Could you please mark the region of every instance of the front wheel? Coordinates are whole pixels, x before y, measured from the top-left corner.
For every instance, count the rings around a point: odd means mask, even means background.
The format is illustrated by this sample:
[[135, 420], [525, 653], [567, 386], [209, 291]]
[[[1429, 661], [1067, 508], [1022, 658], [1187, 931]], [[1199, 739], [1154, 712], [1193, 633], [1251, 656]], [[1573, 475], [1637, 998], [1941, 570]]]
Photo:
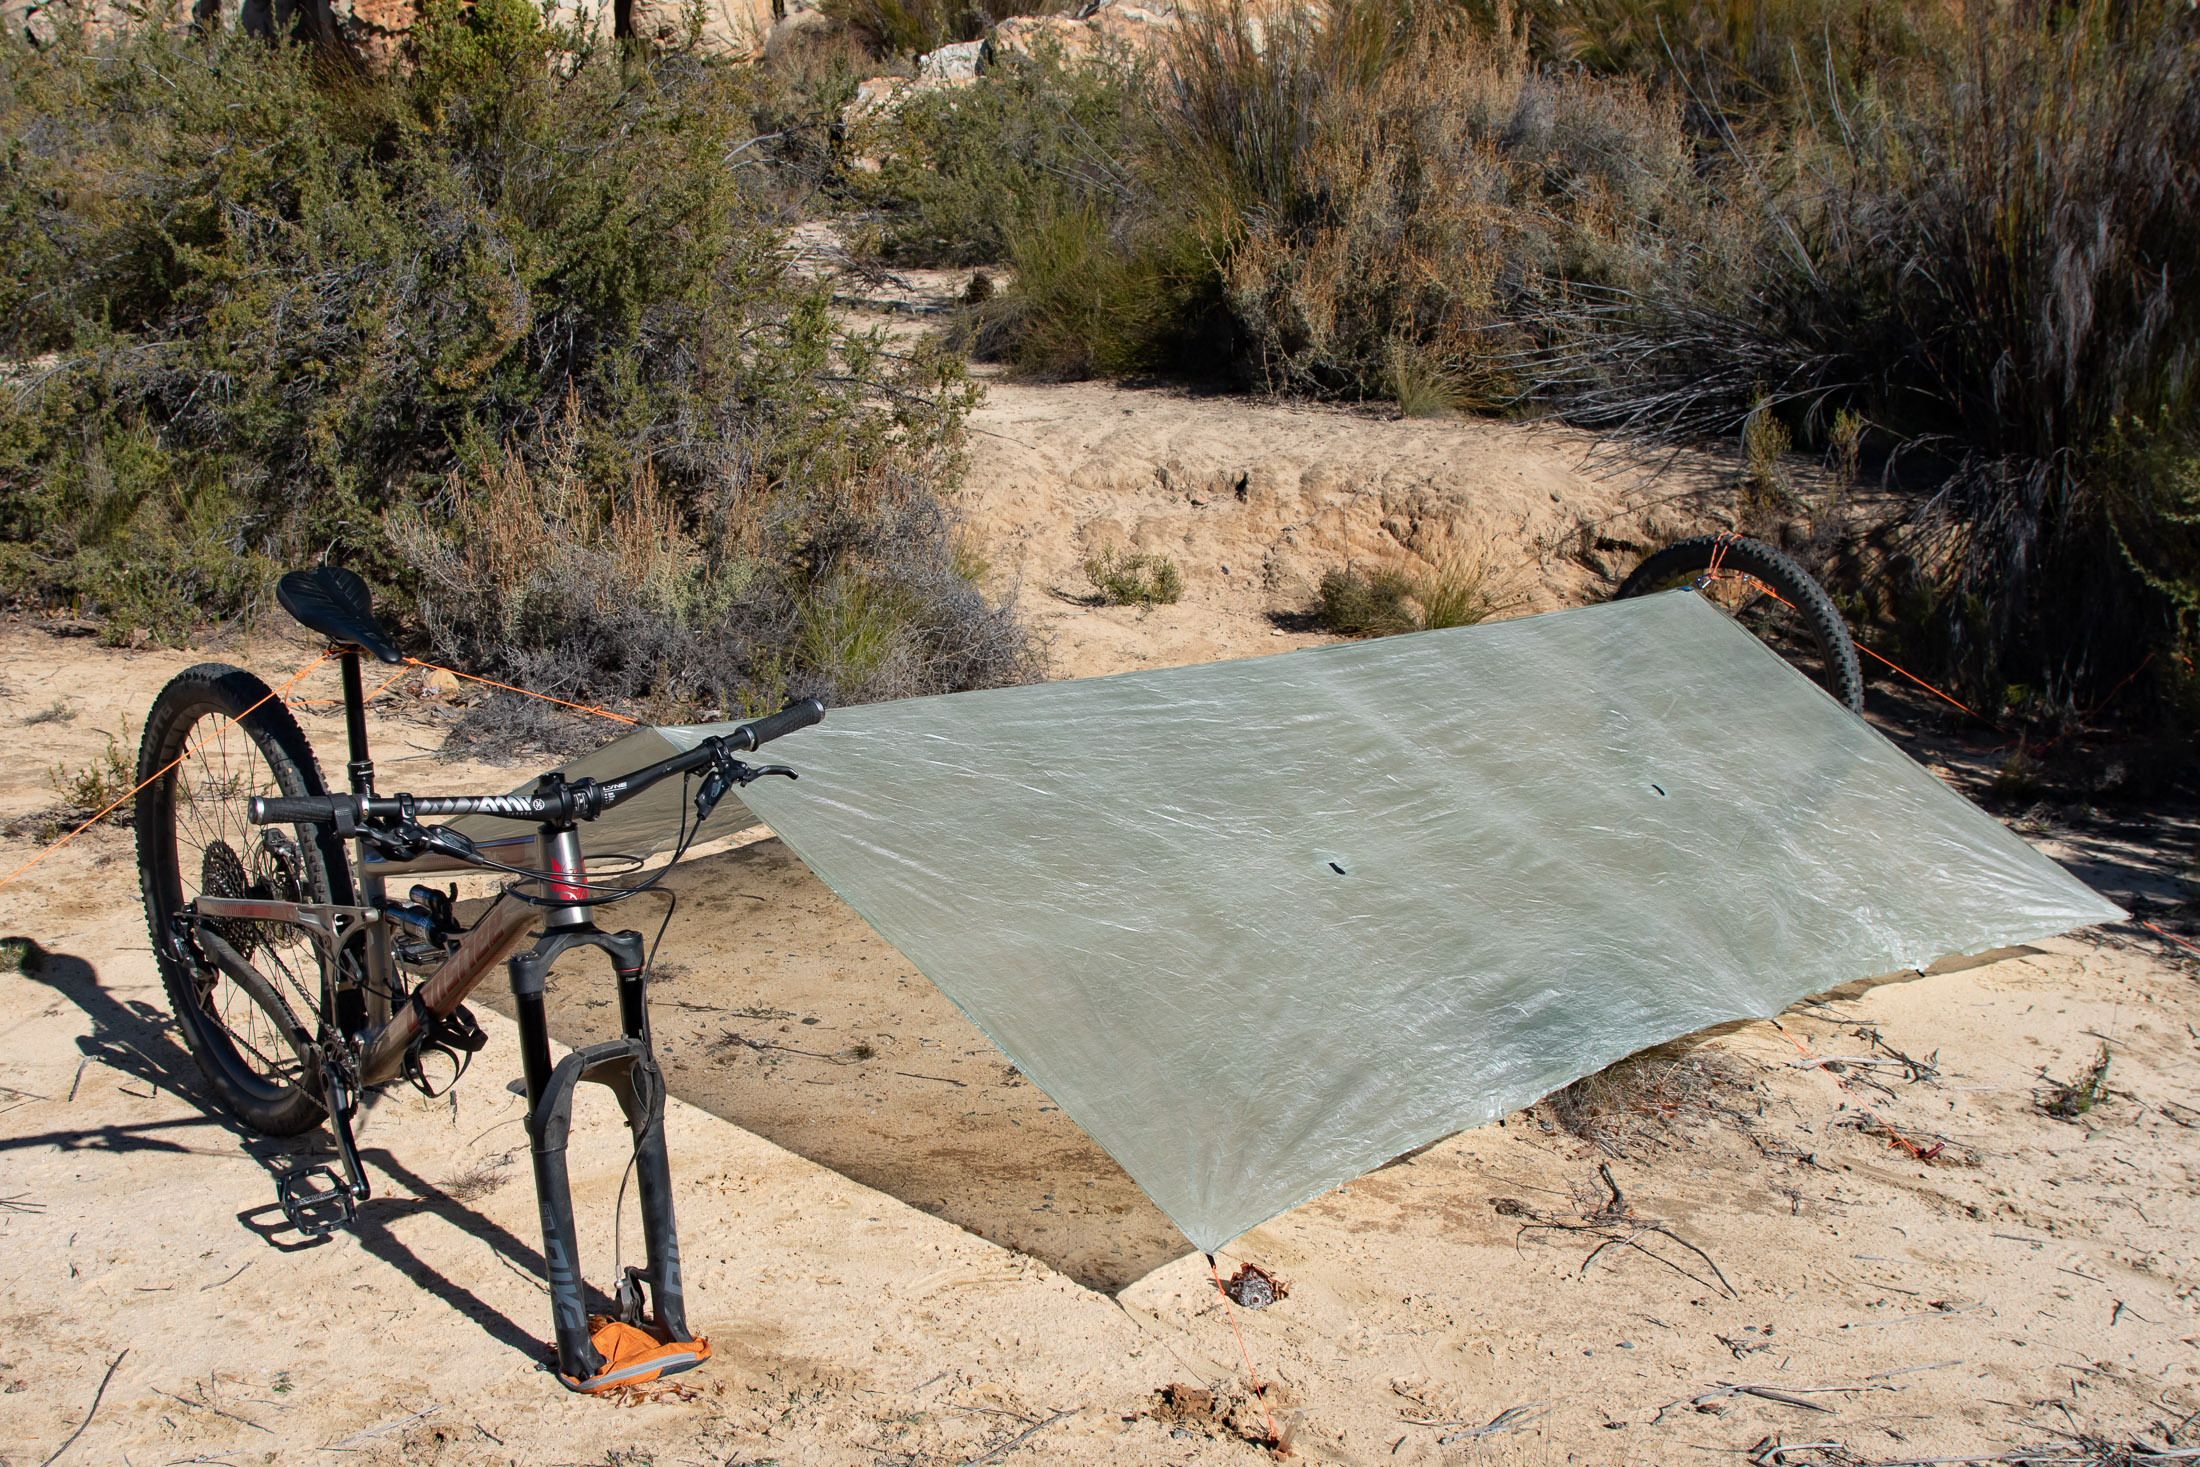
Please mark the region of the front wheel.
[[1624, 599], [1692, 585], [1855, 714], [1862, 715], [1863, 679], [1855, 644], [1837, 608], [1819, 583], [1786, 554], [1758, 540], [1724, 533], [1692, 537], [1665, 547], [1644, 560], [1627, 578], [1613, 599]]
[[206, 929], [249, 967], [243, 981], [210, 960], [195, 937], [189, 905], [199, 895], [350, 904], [351, 884], [341, 847], [315, 827], [255, 827], [244, 818], [253, 796], [313, 797], [324, 793], [317, 762], [294, 717], [260, 679], [240, 669], [210, 662], [187, 670], [165, 686], [148, 715], [139, 760], [135, 820], [140, 872], [152, 945], [185, 1043], [221, 1101], [245, 1124], [268, 1135], [296, 1135], [317, 1125], [325, 1112], [309, 1088], [291, 1036], [314, 1033], [321, 1008], [319, 955], [306, 932], [282, 924], [248, 921], [208, 922]]

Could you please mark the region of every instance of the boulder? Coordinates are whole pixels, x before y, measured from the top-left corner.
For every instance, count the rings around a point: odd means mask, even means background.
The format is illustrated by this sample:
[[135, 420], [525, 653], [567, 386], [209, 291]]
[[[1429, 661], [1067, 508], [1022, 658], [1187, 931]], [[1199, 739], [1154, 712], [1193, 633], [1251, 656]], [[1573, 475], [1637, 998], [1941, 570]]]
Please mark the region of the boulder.
[[769, 35], [780, 18], [781, 7], [770, 0], [700, 0], [700, 27], [690, 36], [696, 8], [686, 0], [631, 0], [628, 17], [631, 34], [637, 39], [664, 48], [682, 47], [692, 42], [699, 51], [711, 55], [750, 58], [762, 55]]
[[920, 82], [947, 86], [962, 85], [974, 82], [978, 74], [984, 41], [972, 41], [942, 46], [920, 58], [918, 68]]

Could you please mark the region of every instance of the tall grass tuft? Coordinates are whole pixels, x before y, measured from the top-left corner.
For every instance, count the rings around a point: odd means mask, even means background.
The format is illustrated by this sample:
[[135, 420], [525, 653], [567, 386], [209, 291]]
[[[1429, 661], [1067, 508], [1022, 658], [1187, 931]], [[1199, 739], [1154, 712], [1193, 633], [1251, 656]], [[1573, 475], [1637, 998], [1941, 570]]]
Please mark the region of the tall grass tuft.
[[1522, 598], [1493, 560], [1487, 545], [1468, 551], [1456, 551], [1440, 556], [1428, 571], [1418, 574], [1396, 565], [1334, 567], [1319, 581], [1314, 619], [1323, 629], [1346, 636], [1368, 637], [1478, 625], [1520, 605]]
[[2144, 654], [2190, 643], [2199, 567], [2180, 470], [2195, 445], [2200, 328], [2200, 172], [2200, 14], [2180, 2], [2001, 6], [1909, 64], [1857, 82], [1808, 75], [1761, 137], [1722, 131], [1711, 159], [1753, 246], [1725, 269], [1666, 275], [1541, 317], [1546, 349], [1526, 370], [1549, 383], [1549, 397], [1583, 422], [1683, 434], [1715, 430], [1761, 413], [1754, 394], [1769, 388], [1783, 417], [1824, 441], [1844, 410], [1866, 417], [1916, 500], [1905, 568], [1933, 615], [1944, 663], [1983, 692], [2009, 680], [2041, 684], [2050, 704], [2074, 711], [2125, 677]]

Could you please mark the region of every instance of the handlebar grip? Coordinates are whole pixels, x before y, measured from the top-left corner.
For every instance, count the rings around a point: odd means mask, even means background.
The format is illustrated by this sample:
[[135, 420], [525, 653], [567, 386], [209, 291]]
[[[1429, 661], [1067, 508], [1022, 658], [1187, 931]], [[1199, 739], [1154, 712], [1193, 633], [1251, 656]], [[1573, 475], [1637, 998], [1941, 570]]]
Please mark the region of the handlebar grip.
[[775, 739], [820, 722], [826, 711], [822, 701], [813, 697], [789, 705], [777, 713], [737, 728], [727, 741], [737, 749], [753, 750]]
[[303, 823], [330, 824], [335, 820], [335, 808], [339, 802], [350, 804], [349, 797], [324, 795], [317, 797], [254, 797], [247, 802], [247, 820], [253, 824], [296, 824]]

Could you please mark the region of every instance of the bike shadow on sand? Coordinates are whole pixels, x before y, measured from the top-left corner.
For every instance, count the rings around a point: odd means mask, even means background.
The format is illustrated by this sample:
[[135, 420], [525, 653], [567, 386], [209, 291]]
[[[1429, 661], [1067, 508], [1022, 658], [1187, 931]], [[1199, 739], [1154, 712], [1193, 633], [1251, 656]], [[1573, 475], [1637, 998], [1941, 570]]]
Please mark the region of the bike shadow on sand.
[[[123, 1075], [123, 1092], [145, 1098], [164, 1090], [193, 1108], [195, 1115], [134, 1124], [107, 1124], [0, 1138], [0, 1153], [48, 1147], [62, 1151], [205, 1153], [212, 1138], [182, 1141], [166, 1134], [183, 1128], [218, 1127], [230, 1137], [237, 1151], [259, 1163], [269, 1176], [270, 1201], [236, 1214], [238, 1222], [278, 1252], [300, 1252], [332, 1242], [329, 1236], [308, 1238], [292, 1229], [272, 1194], [282, 1177], [296, 1170], [334, 1163], [335, 1148], [325, 1129], [294, 1137], [269, 1137], [240, 1125], [212, 1098], [169, 1013], [152, 1004], [118, 997], [102, 986], [95, 966], [81, 957], [47, 950], [31, 938], [11, 937], [0, 945], [21, 952], [21, 973], [77, 1006], [92, 1028], [75, 1042], [83, 1057], [71, 1086], [71, 1096], [93, 1063]], [[498, 1261], [541, 1289], [546, 1270], [540, 1251], [376, 1147], [360, 1151], [377, 1189], [349, 1229], [361, 1249], [433, 1295], [502, 1344], [538, 1358], [548, 1350], [548, 1337], [531, 1331], [423, 1259], [391, 1231], [395, 1224], [428, 1215], [487, 1245]], [[611, 1301], [595, 1288], [586, 1290], [590, 1312], [611, 1312]], [[393, 1185], [408, 1195], [385, 1195]], [[542, 1295], [547, 1324], [547, 1290]]]

